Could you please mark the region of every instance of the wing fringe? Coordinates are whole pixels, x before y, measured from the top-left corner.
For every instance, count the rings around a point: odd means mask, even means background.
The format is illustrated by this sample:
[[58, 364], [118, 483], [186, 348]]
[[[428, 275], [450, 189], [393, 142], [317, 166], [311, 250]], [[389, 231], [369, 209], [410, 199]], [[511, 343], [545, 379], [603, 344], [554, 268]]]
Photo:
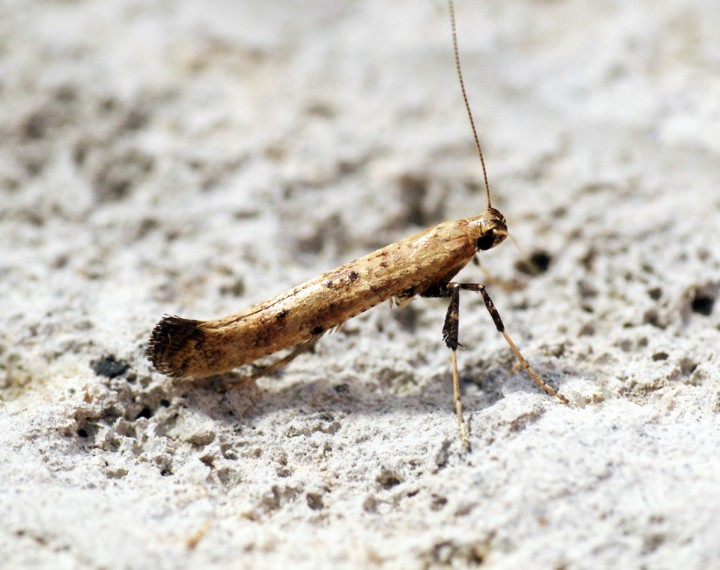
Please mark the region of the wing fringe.
[[187, 319], [176, 316], [166, 315], [157, 323], [152, 332], [146, 351], [147, 357], [156, 369], [164, 374], [175, 377], [183, 377], [187, 367], [189, 354], [202, 347], [205, 341], [205, 334], [199, 326], [203, 321]]

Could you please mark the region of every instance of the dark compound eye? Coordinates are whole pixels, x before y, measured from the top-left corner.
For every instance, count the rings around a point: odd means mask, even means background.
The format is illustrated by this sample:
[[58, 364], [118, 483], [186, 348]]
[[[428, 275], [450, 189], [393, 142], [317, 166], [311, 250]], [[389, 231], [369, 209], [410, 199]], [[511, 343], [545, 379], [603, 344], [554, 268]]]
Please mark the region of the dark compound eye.
[[492, 248], [495, 243], [495, 233], [492, 229], [477, 239], [476, 245], [477, 249], [482, 250], [487, 250]]

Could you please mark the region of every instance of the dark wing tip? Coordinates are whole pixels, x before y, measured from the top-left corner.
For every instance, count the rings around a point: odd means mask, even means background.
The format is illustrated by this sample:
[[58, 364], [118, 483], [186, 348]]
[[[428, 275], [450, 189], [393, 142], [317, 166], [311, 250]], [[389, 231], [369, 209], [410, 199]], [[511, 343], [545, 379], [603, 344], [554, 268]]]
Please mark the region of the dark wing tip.
[[146, 352], [147, 357], [157, 370], [169, 376], [180, 377], [184, 376], [187, 363], [192, 352], [202, 346], [205, 336], [200, 327], [201, 321], [166, 315], [156, 325], [152, 331]]

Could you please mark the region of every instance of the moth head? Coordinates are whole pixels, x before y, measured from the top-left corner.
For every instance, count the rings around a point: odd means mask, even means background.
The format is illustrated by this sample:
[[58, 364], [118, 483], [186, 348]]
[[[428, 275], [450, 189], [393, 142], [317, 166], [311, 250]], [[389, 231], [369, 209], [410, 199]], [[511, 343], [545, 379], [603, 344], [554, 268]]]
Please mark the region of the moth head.
[[470, 225], [475, 230], [476, 240], [476, 248], [483, 251], [488, 250], [498, 245], [504, 241], [508, 235], [507, 226], [504, 216], [496, 209], [489, 207], [485, 212], [470, 220]]

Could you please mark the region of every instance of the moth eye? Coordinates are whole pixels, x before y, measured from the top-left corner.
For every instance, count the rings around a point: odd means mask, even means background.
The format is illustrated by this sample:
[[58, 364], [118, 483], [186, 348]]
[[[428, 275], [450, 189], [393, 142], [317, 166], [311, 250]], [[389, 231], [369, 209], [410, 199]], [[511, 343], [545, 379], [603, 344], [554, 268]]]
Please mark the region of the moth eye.
[[496, 241], [495, 234], [494, 230], [490, 230], [478, 238], [476, 242], [476, 246], [478, 250], [486, 250], [490, 249], [494, 246]]

